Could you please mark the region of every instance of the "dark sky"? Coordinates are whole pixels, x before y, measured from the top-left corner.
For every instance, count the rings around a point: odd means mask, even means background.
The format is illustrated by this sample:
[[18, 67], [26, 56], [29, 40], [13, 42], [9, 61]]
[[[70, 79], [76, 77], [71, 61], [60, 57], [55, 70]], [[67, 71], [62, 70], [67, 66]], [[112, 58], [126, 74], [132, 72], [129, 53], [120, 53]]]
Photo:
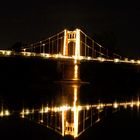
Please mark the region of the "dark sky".
[[84, 0], [78, 1], [74, 0], [56, 0], [58, 1], [48, 0], [6, 0], [0, 4], [0, 48], [7, 48], [12, 46], [15, 42], [20, 41], [31, 41], [38, 40], [45, 37], [48, 37], [56, 33], [61, 31], [66, 28], [72, 30], [78, 27], [82, 29], [87, 34], [93, 38], [96, 34], [103, 35], [107, 35], [108, 38], [111, 38], [112, 33], [115, 38], [115, 46], [123, 55], [127, 56], [140, 57], [139, 37], [140, 29], [140, 10], [138, 2], [133, 1], [129, 2], [130, 1], [116, 0], [109, 1], [105, 0]]

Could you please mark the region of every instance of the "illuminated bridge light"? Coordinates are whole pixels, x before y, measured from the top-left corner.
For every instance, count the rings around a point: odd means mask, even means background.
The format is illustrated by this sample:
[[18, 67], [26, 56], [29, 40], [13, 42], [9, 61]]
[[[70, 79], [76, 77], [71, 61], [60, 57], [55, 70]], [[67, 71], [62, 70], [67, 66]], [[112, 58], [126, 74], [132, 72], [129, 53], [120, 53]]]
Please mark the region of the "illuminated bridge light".
[[5, 110], [4, 113], [5, 116], [9, 116], [10, 115], [10, 111], [9, 110]]
[[47, 54], [45, 53], [40, 53], [40, 56], [43, 57], [47, 57]]
[[104, 106], [108, 107], [112, 107], [112, 103], [108, 103]]
[[132, 60], [129, 61], [134, 64], [135, 62], [136, 61], [132, 59]]
[[130, 107], [133, 108], [134, 104], [133, 99], [131, 103], [130, 102]]
[[118, 108], [118, 103], [116, 101], [113, 105], [113, 106], [115, 109]]
[[79, 56], [79, 60], [80, 60], [84, 59], [84, 56]]
[[32, 53], [30, 52], [20, 52], [25, 56], [31, 56]]
[[139, 107], [140, 106], [140, 102], [138, 100], [137, 102], [137, 107]]
[[41, 119], [40, 122], [41, 123], [45, 122]]
[[87, 60], [91, 60], [92, 58], [91, 57], [87, 57]]
[[65, 56], [66, 55], [67, 43], [67, 30], [65, 28], [64, 33], [64, 38], [63, 51], [63, 55]]
[[12, 51], [8, 50], [0, 50], [0, 54], [1, 54], [6, 56], [7, 54], [7, 56], [12, 54]]
[[116, 58], [114, 60], [115, 64], [116, 63], [120, 62], [120, 59]]
[[123, 103], [120, 103], [120, 106], [122, 106], [126, 109], [128, 104], [127, 103], [127, 102]]
[[103, 103], [99, 103], [96, 108], [99, 110], [104, 108], [105, 105]]
[[12, 51], [7, 51], [6, 50], [5, 55], [11, 55]]
[[59, 108], [58, 107], [54, 107], [50, 110], [53, 112], [58, 112], [59, 110]]
[[2, 110], [0, 113], [0, 117], [10, 116], [8, 115], [10, 115], [10, 111], [8, 110]]
[[78, 29], [76, 29], [76, 40], [75, 53], [75, 59], [78, 59], [80, 56], [80, 30]]
[[29, 115], [30, 113], [29, 109], [26, 109], [25, 111], [25, 115]]
[[89, 110], [90, 108], [89, 104], [88, 106], [87, 104], [86, 109]]
[[39, 112], [39, 113], [43, 114], [44, 112], [43, 108], [41, 108]]
[[2, 110], [0, 113], [0, 117], [3, 117], [4, 116], [4, 112]]
[[102, 57], [98, 57], [97, 60], [101, 61], [99, 62], [104, 62], [105, 60], [106, 59]]
[[137, 64], [140, 64], [140, 60], [137, 60]]
[[47, 113], [49, 110], [49, 108], [47, 107], [44, 108], [44, 113]]
[[82, 106], [78, 106], [78, 111], [81, 111], [82, 110]]
[[97, 105], [97, 109], [99, 110], [100, 109], [100, 105]]
[[104, 104], [102, 103], [100, 103], [100, 108], [104, 108]]
[[66, 111], [70, 109], [72, 107], [66, 106], [65, 105], [60, 107], [60, 111]]
[[23, 119], [25, 116], [25, 110], [23, 109], [20, 114]]

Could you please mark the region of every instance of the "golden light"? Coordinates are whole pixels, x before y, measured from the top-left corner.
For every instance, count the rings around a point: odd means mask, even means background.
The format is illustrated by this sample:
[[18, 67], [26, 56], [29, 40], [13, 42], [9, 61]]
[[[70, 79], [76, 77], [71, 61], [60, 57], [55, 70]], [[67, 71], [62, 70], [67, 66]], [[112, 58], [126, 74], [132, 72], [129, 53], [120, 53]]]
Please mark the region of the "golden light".
[[133, 100], [130, 104], [130, 107], [133, 108], [134, 104]]
[[11, 55], [12, 51], [8, 50], [0, 50], [0, 54], [5, 55]]
[[87, 60], [91, 60], [91, 57], [87, 57]]
[[104, 107], [104, 104], [103, 103], [99, 103], [96, 107], [98, 110], [101, 109], [105, 108]]
[[51, 55], [47, 53], [40, 53], [40, 56], [46, 58], [50, 57]]
[[31, 56], [32, 53], [30, 52], [23, 52], [21, 53], [25, 56]]
[[10, 114], [9, 110], [5, 110], [4, 113], [5, 116], [9, 116]]
[[64, 42], [63, 47], [64, 45], [63, 50], [63, 54], [65, 57], [66, 53], [67, 43], [67, 30], [64, 30]]
[[44, 112], [43, 108], [41, 108], [39, 112], [39, 113], [43, 114]]
[[25, 111], [25, 115], [29, 115], [30, 113], [29, 109], [26, 109]]
[[113, 105], [113, 106], [115, 109], [118, 108], [118, 103], [116, 101]]
[[3, 117], [4, 116], [4, 112], [2, 110], [0, 113], [0, 117]]
[[131, 59], [133, 60], [130, 60], [131, 63], [135, 63], [135, 60]]
[[55, 58], [58, 58], [59, 56], [60, 55], [56, 54], [52, 56]]
[[78, 106], [78, 111], [81, 111], [82, 110], [82, 106]]
[[101, 57], [96, 58], [101, 62], [105, 61], [105, 58]]
[[5, 52], [4, 50], [0, 50], [0, 52], [3, 56]]
[[137, 107], [139, 107], [140, 106], [140, 102], [138, 100], [137, 102]]
[[89, 110], [90, 108], [89, 104], [88, 106], [87, 104], [86, 109]]
[[127, 109], [127, 103], [124, 103], [124, 108]]
[[65, 113], [63, 108], [62, 110], [62, 136], [66, 135], [65, 134]]
[[104, 104], [101, 103], [100, 106], [102, 109], [104, 106]]
[[73, 56], [74, 60], [74, 64], [77, 64], [77, 58], [76, 60], [75, 56]]
[[70, 109], [72, 107], [65, 105], [63, 107], [62, 105], [59, 109], [59, 111], [66, 111]]
[[77, 86], [74, 86], [74, 100], [73, 104], [74, 116], [74, 137], [75, 139], [78, 135], [78, 118], [79, 112], [77, 104], [77, 92], [78, 94]]
[[78, 59], [78, 58], [80, 55], [80, 30], [78, 29], [76, 29], [76, 41], [75, 54], [76, 59]]
[[12, 52], [10, 51], [6, 51], [6, 55], [11, 55]]
[[78, 65], [76, 65], [78, 64], [74, 65], [74, 79], [77, 79], [78, 77]]
[[57, 112], [60, 110], [56, 107], [55, 107], [51, 109], [53, 110], [51, 111]]
[[49, 108], [47, 107], [44, 108], [44, 113], [47, 113], [49, 110]]
[[25, 113], [24, 108], [21, 113], [20, 113], [22, 118], [26, 117], [25, 116]]
[[100, 105], [97, 105], [97, 109], [99, 110], [100, 109]]
[[45, 122], [41, 119], [40, 122], [41, 123]]
[[137, 60], [137, 64], [140, 64], [140, 60]]
[[118, 63], [120, 60], [117, 58], [115, 58], [114, 61], [116, 63]]
[[78, 135], [78, 116], [79, 112], [77, 107], [75, 105], [74, 110], [74, 137], [77, 137]]

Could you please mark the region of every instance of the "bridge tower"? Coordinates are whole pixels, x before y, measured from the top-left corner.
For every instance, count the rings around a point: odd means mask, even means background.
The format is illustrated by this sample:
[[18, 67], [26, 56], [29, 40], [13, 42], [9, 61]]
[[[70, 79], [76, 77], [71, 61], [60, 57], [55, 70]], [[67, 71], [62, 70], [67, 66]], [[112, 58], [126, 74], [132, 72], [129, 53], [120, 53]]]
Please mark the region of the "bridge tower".
[[65, 30], [64, 33], [64, 37], [63, 54], [65, 56], [73, 56], [74, 58], [74, 60], [65, 61], [65, 60], [61, 63], [62, 65], [63, 77], [62, 79], [66, 81], [66, 80], [69, 81], [79, 81], [80, 79], [80, 69], [79, 64], [80, 66], [80, 61], [78, 59], [80, 56], [80, 31], [81, 30], [77, 29], [73, 31], [69, 31]]
[[76, 137], [78, 136], [78, 95], [80, 91], [80, 86], [81, 82], [80, 77], [80, 60], [78, 59], [80, 56], [80, 31], [81, 30], [77, 29], [73, 31], [64, 30], [64, 34], [63, 51], [63, 56], [71, 56], [75, 59], [65, 60], [61, 61], [62, 78], [60, 82], [61, 83], [62, 93], [64, 95], [65, 99], [64, 104], [68, 104], [69, 106], [73, 106], [73, 111], [64, 111], [62, 114], [62, 135], [70, 135], [75, 138]]
[[73, 31], [64, 30], [64, 40], [63, 51], [63, 55], [66, 56], [75, 56], [77, 59], [80, 55], [80, 31], [81, 30], [77, 29]]

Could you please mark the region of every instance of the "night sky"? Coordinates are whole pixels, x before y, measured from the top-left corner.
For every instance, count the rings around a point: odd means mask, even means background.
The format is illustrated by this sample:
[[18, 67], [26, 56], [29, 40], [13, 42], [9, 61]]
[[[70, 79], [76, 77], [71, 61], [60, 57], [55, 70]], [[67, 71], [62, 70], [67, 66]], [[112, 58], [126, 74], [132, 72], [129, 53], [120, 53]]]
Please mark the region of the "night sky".
[[0, 3], [0, 49], [9, 48], [18, 41], [34, 41], [46, 37], [46, 38], [61, 31], [66, 28], [69, 30], [72, 30], [76, 28], [80, 28], [87, 34], [93, 38], [97, 38], [96, 35], [104, 40], [108, 40], [112, 43], [112, 47], [116, 48], [122, 55], [130, 57], [135, 57], [139, 58], [140, 56], [139, 36], [140, 30], [140, 10], [138, 2], [132, 1], [114, 0], [110, 1], [104, 0], [103, 1], [99, 0], [83, 0], [79, 1], [67, 0], [61, 0], [55, 1], [51, 0], [6, 0]]

